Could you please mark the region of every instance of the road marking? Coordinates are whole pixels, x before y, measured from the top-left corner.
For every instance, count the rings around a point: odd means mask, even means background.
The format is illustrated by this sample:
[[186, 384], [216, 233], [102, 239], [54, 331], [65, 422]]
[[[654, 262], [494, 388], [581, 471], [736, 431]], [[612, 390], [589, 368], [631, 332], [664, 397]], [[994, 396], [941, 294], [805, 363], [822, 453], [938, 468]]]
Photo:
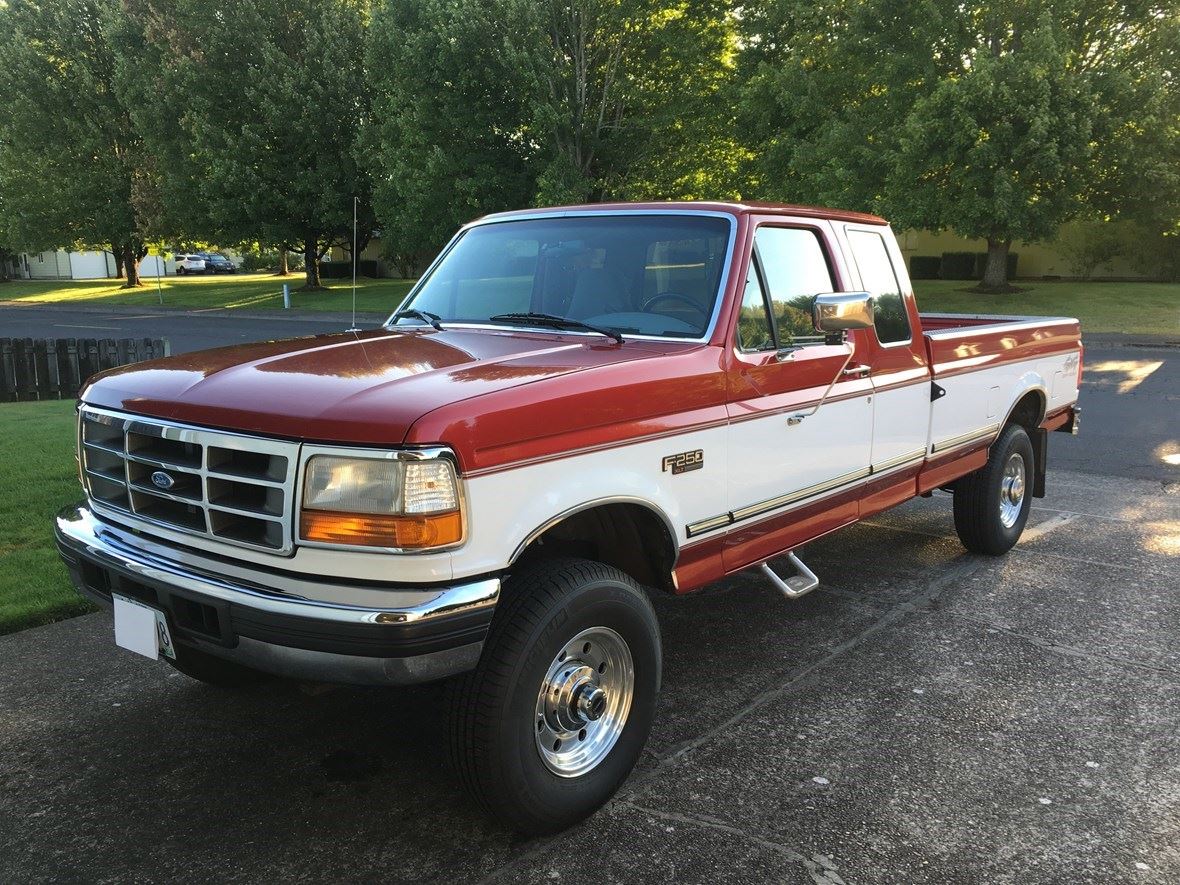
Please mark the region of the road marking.
[[1056, 529], [1069, 524], [1080, 518], [1081, 514], [1070, 512], [1062, 512], [1055, 516], [1050, 518], [1034, 526], [1025, 528], [1018, 543], [1024, 543], [1035, 540]]
[[105, 326], [99, 325], [86, 325], [64, 324], [54, 324], [54, 328], [67, 328], [90, 329], [115, 330], [119, 330], [120, 327]]

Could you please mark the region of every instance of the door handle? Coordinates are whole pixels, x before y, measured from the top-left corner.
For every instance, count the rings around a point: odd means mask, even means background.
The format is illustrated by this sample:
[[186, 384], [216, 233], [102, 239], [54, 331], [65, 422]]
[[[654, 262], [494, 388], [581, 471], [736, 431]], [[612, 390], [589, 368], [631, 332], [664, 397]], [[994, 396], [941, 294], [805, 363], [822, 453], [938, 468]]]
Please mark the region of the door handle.
[[862, 378], [868, 376], [871, 371], [871, 367], [867, 365], [853, 365], [842, 370], [842, 376], [852, 378]]

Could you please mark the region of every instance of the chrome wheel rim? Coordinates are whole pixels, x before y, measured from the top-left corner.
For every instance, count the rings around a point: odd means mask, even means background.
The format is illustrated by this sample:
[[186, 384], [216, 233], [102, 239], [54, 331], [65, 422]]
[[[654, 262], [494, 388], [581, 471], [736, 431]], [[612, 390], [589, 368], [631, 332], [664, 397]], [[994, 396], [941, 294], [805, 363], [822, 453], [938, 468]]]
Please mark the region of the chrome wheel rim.
[[596, 768], [613, 748], [624, 728], [632, 705], [635, 680], [633, 658], [625, 640], [615, 631], [606, 627], [593, 627], [579, 633], [566, 643], [550, 665], [539, 691], [533, 726], [537, 749], [546, 767], [555, 774], [564, 777], [578, 777]]
[[1000, 518], [1002, 525], [1006, 528], [1011, 528], [1016, 524], [1021, 512], [1025, 495], [1025, 466], [1023, 457], [1017, 453], [1011, 456], [1005, 466], [1000, 489]]

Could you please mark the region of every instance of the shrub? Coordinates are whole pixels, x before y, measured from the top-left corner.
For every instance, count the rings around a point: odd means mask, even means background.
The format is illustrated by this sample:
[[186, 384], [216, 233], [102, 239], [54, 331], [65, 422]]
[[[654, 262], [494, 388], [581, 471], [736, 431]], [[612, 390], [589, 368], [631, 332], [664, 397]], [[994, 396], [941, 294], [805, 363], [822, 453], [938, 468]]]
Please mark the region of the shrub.
[[925, 280], [938, 279], [942, 259], [938, 256], [925, 256], [913, 255], [910, 260], [910, 279]]
[[943, 252], [940, 259], [939, 277], [944, 280], [968, 280], [975, 279], [974, 273], [975, 269], [975, 254], [968, 252]]

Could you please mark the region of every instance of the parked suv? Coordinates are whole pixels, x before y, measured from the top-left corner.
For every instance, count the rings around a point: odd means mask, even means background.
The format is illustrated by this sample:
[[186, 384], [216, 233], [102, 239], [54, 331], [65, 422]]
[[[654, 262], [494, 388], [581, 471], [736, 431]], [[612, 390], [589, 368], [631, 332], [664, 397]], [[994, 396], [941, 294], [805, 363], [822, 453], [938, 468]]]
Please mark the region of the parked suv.
[[207, 272], [218, 274], [224, 273], [229, 274], [235, 273], [237, 269], [236, 265], [228, 258], [222, 254], [216, 253], [211, 254], [205, 253], [203, 255]]
[[199, 254], [189, 253], [184, 254], [177, 254], [175, 259], [176, 271], [176, 275], [197, 274], [204, 274], [209, 272], [205, 257]]

